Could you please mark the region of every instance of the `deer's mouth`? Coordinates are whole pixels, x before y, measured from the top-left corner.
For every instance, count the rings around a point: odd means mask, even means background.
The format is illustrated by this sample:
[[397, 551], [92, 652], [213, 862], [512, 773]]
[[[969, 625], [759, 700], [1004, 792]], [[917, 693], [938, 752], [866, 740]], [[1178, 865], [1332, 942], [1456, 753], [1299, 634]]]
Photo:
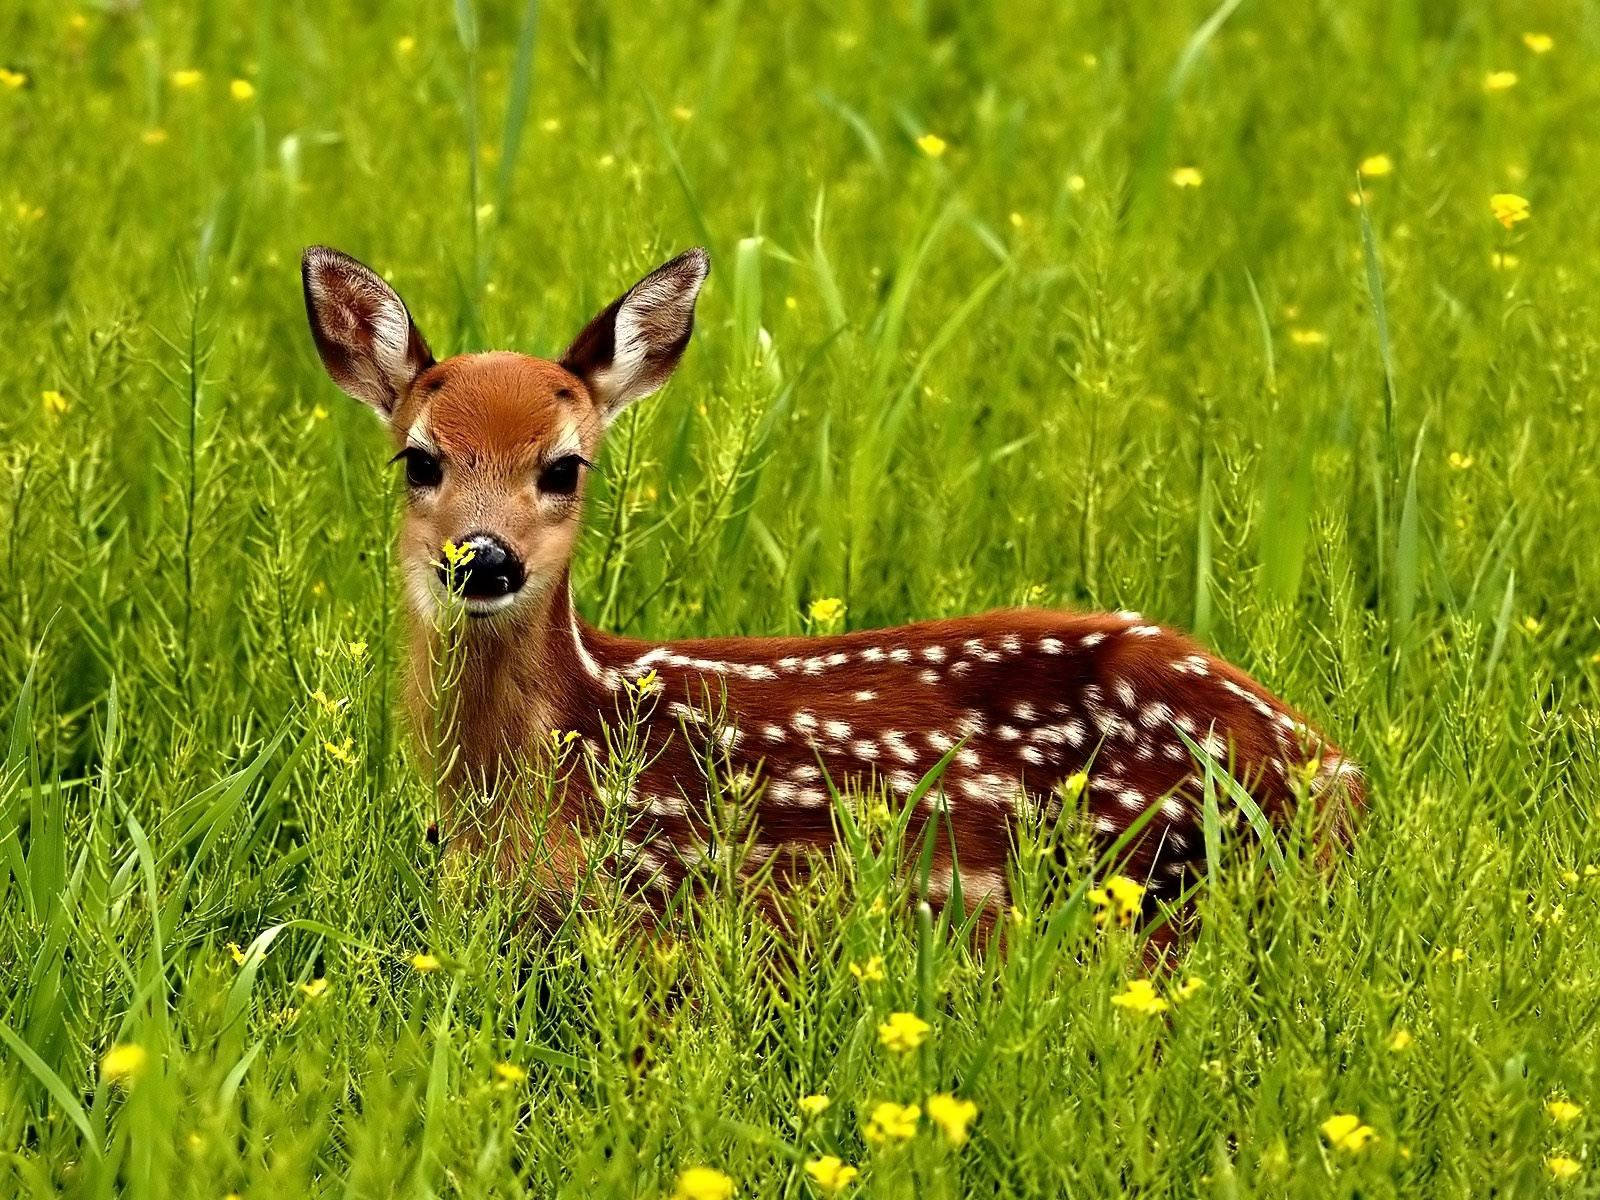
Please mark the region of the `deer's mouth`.
[[519, 592], [492, 596], [462, 596], [463, 609], [469, 617], [476, 619], [484, 619], [505, 611], [516, 604]]

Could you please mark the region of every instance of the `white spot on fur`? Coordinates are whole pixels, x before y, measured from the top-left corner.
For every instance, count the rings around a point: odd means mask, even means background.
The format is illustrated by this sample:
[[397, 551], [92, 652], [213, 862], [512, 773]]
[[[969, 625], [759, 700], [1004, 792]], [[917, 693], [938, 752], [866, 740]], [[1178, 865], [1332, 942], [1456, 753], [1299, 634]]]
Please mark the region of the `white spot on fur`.
[[1024, 723], [1032, 722], [1036, 716], [1036, 710], [1032, 704], [1024, 701], [1013, 705], [1012, 714], [1017, 721]]
[[881, 661], [885, 658], [885, 653], [880, 647], [870, 647], [860, 651], [860, 656], [863, 661], [876, 663]]
[[910, 763], [916, 761], [918, 756], [916, 751], [906, 742], [905, 735], [897, 730], [891, 730], [882, 734], [880, 739], [885, 749], [901, 762]]
[[785, 730], [781, 726], [774, 724], [766, 724], [763, 729], [763, 735], [768, 741], [776, 743], [786, 740], [787, 735]]
[[1001, 725], [995, 730], [995, 734], [1001, 741], [1015, 741], [1021, 736], [1020, 732], [1016, 727], [1009, 725]]
[[1160, 627], [1155, 625], [1145, 624], [1143, 625], [1137, 625], [1127, 630], [1128, 636], [1139, 637], [1154, 637], [1161, 633]]
[[1080, 645], [1084, 648], [1092, 648], [1098, 645], [1105, 640], [1106, 636], [1104, 632], [1096, 631], [1084, 635], [1080, 640]]
[[861, 759], [876, 760], [880, 754], [880, 750], [877, 744], [869, 739], [861, 739], [852, 743], [849, 748], [852, 753]]
[[1126, 679], [1115, 682], [1114, 690], [1124, 708], [1131, 709], [1135, 707], [1137, 702], [1135, 690], [1131, 684]]
[[929, 645], [922, 650], [922, 657], [931, 663], [940, 664], [946, 660], [947, 652], [943, 646], [935, 645]]
[[940, 677], [937, 671], [930, 668], [924, 670], [919, 673], [919, 680], [924, 684], [930, 686], [937, 685], [940, 681]]
[[1024, 761], [1036, 766], [1043, 766], [1045, 761], [1042, 754], [1036, 747], [1030, 746], [1024, 746], [1020, 751], [1020, 755]]
[[1041, 653], [1052, 655], [1060, 654], [1064, 648], [1064, 643], [1058, 638], [1050, 636], [1039, 639], [1038, 648]]
[[831, 739], [841, 741], [848, 739], [852, 730], [849, 724], [843, 721], [835, 719], [830, 719], [824, 722], [824, 733]]
[[854, 693], [854, 698], [857, 702], [866, 703], [873, 701], [877, 698], [877, 692], [870, 690], [861, 690]]

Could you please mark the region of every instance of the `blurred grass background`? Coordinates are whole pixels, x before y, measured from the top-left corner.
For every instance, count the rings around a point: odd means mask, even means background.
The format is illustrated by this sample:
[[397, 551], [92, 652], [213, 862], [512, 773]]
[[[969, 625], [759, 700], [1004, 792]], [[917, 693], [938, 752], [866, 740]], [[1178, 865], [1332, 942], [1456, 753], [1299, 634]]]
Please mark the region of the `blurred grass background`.
[[[0, 300], [10, 352], [0, 360], [0, 656], [6, 737], [0, 816], [0, 1175], [8, 1195], [662, 1196], [695, 1163], [726, 1172], [746, 1195], [813, 1195], [805, 1162], [831, 1152], [863, 1170], [853, 1189], [870, 1196], [1590, 1194], [1586, 1114], [1558, 1122], [1548, 1102], [1595, 1095], [1598, 669], [1593, 199], [1600, 29], [1593, 4], [813, 3], [18, 3], [0, 13]], [[324, 380], [305, 329], [297, 257], [307, 242], [336, 244], [387, 273], [439, 354], [497, 346], [550, 355], [644, 269], [695, 242], [714, 254], [694, 345], [674, 384], [613, 429], [578, 566], [580, 608], [601, 626], [647, 636], [799, 632], [811, 599], [838, 596], [853, 628], [1017, 603], [1134, 608], [1194, 631], [1317, 719], [1369, 767], [1372, 814], [1341, 875], [1240, 860], [1201, 897], [1206, 922], [1185, 970], [1206, 987], [1159, 1019], [1109, 1005], [1140, 956], [1040, 881], [1008, 955], [975, 956], [914, 924], [881, 858], [857, 856], [807, 899], [781, 954], [730, 888], [694, 908], [674, 943], [639, 947], [612, 908], [534, 940], [500, 904], [453, 902], [423, 831], [434, 810], [395, 719], [396, 600], [388, 554], [396, 497], [380, 430]], [[926, 1124], [903, 1145], [864, 1140], [862, 1113], [939, 1090], [978, 1104], [971, 1143], [957, 1149]], [[894, 1009], [922, 1012], [935, 1032], [905, 1058], [881, 1048], [874, 1029]], [[1331, 1114], [1355, 1113], [1378, 1137], [1354, 1151], [1318, 1131]], [[1490, 211], [1494, 193], [1526, 197], [1531, 216], [1506, 228]], [[820, 1118], [796, 1115], [807, 1092], [833, 1097]], [[881, 954], [883, 981], [849, 972]]]

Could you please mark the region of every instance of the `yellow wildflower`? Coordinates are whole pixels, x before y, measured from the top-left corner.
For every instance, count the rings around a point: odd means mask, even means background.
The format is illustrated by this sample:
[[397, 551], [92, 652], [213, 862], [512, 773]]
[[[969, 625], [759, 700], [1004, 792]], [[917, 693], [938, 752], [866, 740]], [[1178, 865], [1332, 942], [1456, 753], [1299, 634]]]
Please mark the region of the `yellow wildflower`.
[[360, 661], [365, 657], [367, 650], [367, 643], [363, 640], [348, 641], [344, 645], [346, 652], [353, 661]]
[[332, 698], [321, 689], [317, 688], [311, 694], [312, 699], [316, 701], [325, 714], [331, 717], [338, 717], [341, 711], [348, 703], [348, 698]]
[[849, 966], [850, 973], [861, 983], [881, 982], [885, 977], [883, 956], [879, 955], [872, 955], [863, 963], [852, 962]]
[[673, 115], [678, 121], [687, 122], [693, 119], [695, 113], [694, 109], [688, 106], [680, 104], [675, 106], [672, 110]]
[[1491, 195], [1489, 203], [1493, 217], [1509, 230], [1516, 224], [1529, 218], [1531, 214], [1531, 206], [1528, 199], [1520, 195], [1512, 193], [1498, 193]]
[[1492, 93], [1507, 91], [1518, 84], [1518, 76], [1515, 72], [1508, 70], [1497, 70], [1487, 73], [1483, 82], [1484, 91]]
[[1021, 213], [1017, 211], [1012, 211], [1009, 215], [1010, 224], [1015, 228], [1020, 229], [1025, 225], [1025, 219]]
[[1204, 980], [1196, 976], [1189, 976], [1174, 989], [1173, 996], [1176, 1001], [1182, 1002], [1191, 998], [1205, 987]]
[[169, 135], [165, 129], [158, 127], [153, 127], [145, 130], [141, 133], [141, 142], [148, 146], [158, 146], [168, 142]]
[[950, 1144], [959, 1147], [968, 1141], [968, 1127], [976, 1117], [978, 1112], [976, 1104], [947, 1093], [936, 1093], [928, 1098], [926, 1108], [929, 1119], [939, 1127]]
[[1326, 345], [1328, 338], [1323, 330], [1311, 328], [1294, 328], [1289, 331], [1290, 341], [1297, 347], [1317, 347]]
[[527, 1070], [513, 1063], [507, 1062], [500, 1062], [493, 1065], [493, 1073], [502, 1085], [509, 1086], [524, 1082], [528, 1077]]
[[917, 138], [916, 143], [920, 150], [929, 157], [936, 159], [940, 157], [946, 152], [947, 144], [945, 140], [934, 133], [928, 132]]
[[354, 766], [358, 760], [353, 750], [353, 738], [347, 737], [339, 744], [325, 740], [323, 744], [325, 751], [334, 759], [347, 766]]
[[300, 989], [309, 999], [314, 1000], [320, 999], [328, 990], [330, 985], [327, 979], [323, 977], [318, 977], [300, 985]]
[[825, 1094], [815, 1093], [802, 1096], [797, 1103], [797, 1107], [802, 1116], [814, 1120], [830, 1107], [831, 1099]]
[[429, 973], [440, 969], [442, 965], [440, 960], [430, 953], [420, 952], [411, 956], [408, 961], [415, 970], [422, 973]]
[[225, 945], [234, 963], [239, 966], [242, 966], [246, 960], [246, 952], [235, 942], [230, 941]]
[[728, 1175], [713, 1168], [697, 1166], [686, 1169], [679, 1174], [672, 1200], [730, 1200], [735, 1191], [735, 1184]]
[[1554, 46], [1554, 39], [1546, 33], [1534, 32], [1527, 32], [1522, 35], [1522, 42], [1533, 54], [1542, 55], [1551, 51]]
[[1112, 1004], [1130, 1011], [1147, 1015], [1156, 1015], [1167, 1011], [1170, 1006], [1168, 1002], [1157, 994], [1153, 983], [1147, 979], [1133, 979], [1127, 983], [1124, 991], [1110, 998]]
[[68, 411], [70, 404], [61, 392], [56, 390], [44, 390], [41, 395], [42, 407], [47, 415], [54, 416], [62, 414]]
[[170, 75], [170, 81], [173, 87], [180, 90], [194, 90], [203, 82], [204, 76], [202, 71], [192, 68], [176, 70]]
[[242, 78], [234, 78], [229, 85], [230, 96], [235, 100], [242, 103], [250, 100], [256, 95], [256, 89], [250, 81]]
[[443, 544], [441, 550], [447, 565], [452, 568], [463, 566], [471, 562], [475, 555], [475, 550], [465, 546], [459, 546], [451, 540], [447, 539]]
[[842, 600], [836, 597], [823, 597], [812, 601], [809, 606], [808, 613], [812, 621], [823, 624], [829, 624], [841, 618], [845, 611], [845, 606]]
[[0, 67], [0, 85], [9, 90], [19, 90], [27, 85], [29, 78], [25, 72]]
[[148, 1061], [148, 1052], [140, 1045], [129, 1043], [120, 1043], [112, 1046], [101, 1059], [100, 1068], [101, 1078], [110, 1081], [130, 1081], [143, 1071]]
[[1113, 917], [1117, 924], [1124, 927], [1130, 926], [1140, 913], [1146, 890], [1144, 886], [1122, 875], [1113, 875], [1106, 880], [1104, 887], [1091, 889], [1086, 894], [1086, 898], [1098, 908], [1093, 918], [1096, 924], [1104, 924]]
[[1200, 169], [1192, 166], [1181, 166], [1171, 171], [1170, 180], [1173, 186], [1182, 189], [1191, 189], [1201, 187], [1204, 181], [1204, 176]]
[[1395, 1030], [1388, 1039], [1386, 1044], [1390, 1051], [1398, 1053], [1407, 1050], [1414, 1042], [1414, 1037], [1408, 1030], [1401, 1028]]
[[1384, 153], [1378, 153], [1365, 158], [1358, 164], [1358, 171], [1361, 177], [1369, 179], [1385, 177], [1392, 173], [1394, 166], [1393, 161], [1389, 155]]
[[661, 689], [663, 685], [656, 670], [652, 668], [635, 680], [633, 684], [640, 695], [649, 695]]
[[396, 52], [403, 56], [408, 56], [415, 52], [417, 45], [417, 39], [411, 35], [404, 35], [397, 39], [395, 46]]
[[1331, 1116], [1321, 1124], [1320, 1131], [1333, 1148], [1350, 1153], [1357, 1153], [1378, 1136], [1371, 1126], [1363, 1123], [1356, 1114], [1340, 1113]]
[[1087, 182], [1084, 176], [1080, 174], [1074, 174], [1068, 177], [1067, 184], [1068, 190], [1075, 194], [1081, 194], [1087, 188]]
[[889, 1018], [878, 1025], [878, 1034], [881, 1043], [892, 1052], [907, 1053], [916, 1049], [925, 1041], [932, 1027], [914, 1013], [898, 1011], [890, 1014]]
[[1474, 464], [1475, 460], [1473, 456], [1456, 451], [1452, 451], [1448, 457], [1449, 466], [1457, 470], [1465, 470], [1471, 468]]
[[1520, 259], [1518, 255], [1496, 251], [1491, 254], [1490, 261], [1492, 267], [1497, 270], [1512, 270], [1520, 265]]
[[921, 1113], [920, 1107], [916, 1105], [903, 1105], [886, 1101], [875, 1105], [864, 1128], [864, 1136], [870, 1144], [881, 1145], [887, 1142], [908, 1140], [915, 1136]]
[[835, 1155], [826, 1155], [821, 1157], [809, 1160], [805, 1164], [805, 1171], [819, 1190], [828, 1195], [836, 1194], [854, 1182], [859, 1174], [858, 1168], [845, 1163]]
[[1559, 1181], [1568, 1181], [1581, 1172], [1581, 1165], [1577, 1160], [1565, 1155], [1553, 1155], [1547, 1157], [1544, 1161], [1547, 1170], [1553, 1178]]
[[1558, 1124], [1568, 1124], [1578, 1119], [1583, 1114], [1583, 1109], [1578, 1105], [1564, 1098], [1556, 1097], [1546, 1103], [1546, 1111], [1550, 1118]]
[[1534, 615], [1528, 614], [1522, 620], [1521, 625], [1525, 632], [1531, 635], [1536, 635], [1542, 630], [1542, 621]]

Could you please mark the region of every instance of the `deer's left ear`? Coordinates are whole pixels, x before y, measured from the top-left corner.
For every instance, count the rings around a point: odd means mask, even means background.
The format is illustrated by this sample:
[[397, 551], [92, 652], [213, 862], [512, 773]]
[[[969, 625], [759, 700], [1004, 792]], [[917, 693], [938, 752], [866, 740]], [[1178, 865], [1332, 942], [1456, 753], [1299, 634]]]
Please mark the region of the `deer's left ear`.
[[560, 364], [584, 381], [610, 421], [634, 401], [653, 393], [665, 383], [681, 359], [693, 329], [696, 298], [711, 266], [704, 249], [695, 247], [648, 274], [591, 321], [563, 355]]

